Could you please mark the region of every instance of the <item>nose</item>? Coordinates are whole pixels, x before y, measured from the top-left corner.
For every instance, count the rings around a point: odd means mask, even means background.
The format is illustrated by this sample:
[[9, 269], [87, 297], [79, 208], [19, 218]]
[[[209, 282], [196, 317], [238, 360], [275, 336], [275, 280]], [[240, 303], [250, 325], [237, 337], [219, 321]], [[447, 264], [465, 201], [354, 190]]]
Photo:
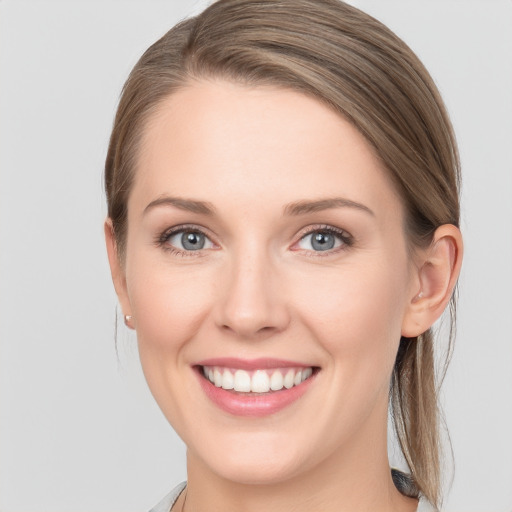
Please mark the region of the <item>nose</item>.
[[282, 281], [279, 271], [266, 257], [253, 254], [249, 255], [241, 255], [226, 272], [227, 278], [221, 286], [221, 297], [217, 304], [216, 322], [221, 329], [228, 331], [244, 339], [261, 339], [284, 330], [290, 322], [290, 317]]

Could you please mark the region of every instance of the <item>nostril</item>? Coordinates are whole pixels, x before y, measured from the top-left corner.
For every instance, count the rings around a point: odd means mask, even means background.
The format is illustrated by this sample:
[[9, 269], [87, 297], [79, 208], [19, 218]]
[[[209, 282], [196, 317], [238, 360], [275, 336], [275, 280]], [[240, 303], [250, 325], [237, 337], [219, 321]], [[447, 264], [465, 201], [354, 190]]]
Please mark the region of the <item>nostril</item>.
[[244, 324], [239, 323], [234, 325], [225, 324], [221, 325], [221, 329], [228, 334], [231, 334], [240, 338], [247, 339], [253, 339], [266, 338], [271, 335], [281, 331], [277, 326], [263, 326], [261, 327], [255, 324], [246, 323]]

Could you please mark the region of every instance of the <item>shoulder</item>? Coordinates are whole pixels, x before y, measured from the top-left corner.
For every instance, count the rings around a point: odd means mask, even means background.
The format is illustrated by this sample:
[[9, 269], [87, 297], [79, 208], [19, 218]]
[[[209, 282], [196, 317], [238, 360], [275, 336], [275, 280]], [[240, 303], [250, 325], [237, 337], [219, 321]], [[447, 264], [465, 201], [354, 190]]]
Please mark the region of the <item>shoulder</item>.
[[178, 485], [167, 495], [155, 506], [148, 512], [169, 512], [176, 501], [186, 486], [186, 482], [183, 482]]
[[413, 479], [410, 475], [396, 469], [392, 468], [391, 472], [392, 478], [396, 488], [400, 491], [400, 493], [406, 496], [419, 499], [419, 503], [416, 512], [435, 512], [436, 510], [421, 494], [415, 484]]

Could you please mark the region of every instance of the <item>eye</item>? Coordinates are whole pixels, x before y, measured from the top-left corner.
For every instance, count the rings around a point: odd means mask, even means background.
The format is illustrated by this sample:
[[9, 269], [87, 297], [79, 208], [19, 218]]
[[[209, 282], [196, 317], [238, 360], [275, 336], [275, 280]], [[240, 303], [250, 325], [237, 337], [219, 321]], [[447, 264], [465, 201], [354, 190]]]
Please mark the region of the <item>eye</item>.
[[174, 250], [181, 253], [199, 251], [205, 249], [210, 249], [214, 247], [213, 242], [203, 233], [195, 229], [181, 229], [163, 235], [159, 241], [169, 249]]
[[308, 251], [321, 252], [330, 251], [341, 247], [351, 245], [351, 239], [348, 234], [341, 230], [336, 230], [332, 228], [325, 228], [321, 229], [317, 229], [308, 233], [301, 238], [297, 244], [297, 247]]

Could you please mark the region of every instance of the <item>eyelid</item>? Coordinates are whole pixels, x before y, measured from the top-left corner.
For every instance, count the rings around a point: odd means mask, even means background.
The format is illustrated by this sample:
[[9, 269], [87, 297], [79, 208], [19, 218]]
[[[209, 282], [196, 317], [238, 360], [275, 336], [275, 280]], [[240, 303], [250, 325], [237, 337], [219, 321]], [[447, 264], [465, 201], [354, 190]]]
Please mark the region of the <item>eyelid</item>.
[[219, 247], [219, 244], [215, 242], [214, 237], [210, 234], [209, 230], [202, 226], [195, 224], [183, 224], [179, 225], [173, 226], [157, 234], [154, 241], [156, 245], [164, 250], [181, 256], [194, 257], [201, 256], [204, 251], [212, 250], [212, 248], [200, 249], [195, 251], [185, 250], [178, 248], [168, 244], [168, 240], [175, 235], [184, 232], [190, 232], [202, 234], [215, 246], [215, 249]]
[[[350, 248], [354, 243], [354, 238], [347, 230], [326, 224], [318, 224], [316, 225], [311, 225], [304, 228], [297, 234], [297, 240], [291, 245], [291, 250], [296, 251], [303, 251], [314, 255], [315, 256], [327, 256]], [[321, 231], [333, 234], [334, 235], [341, 239], [342, 243], [340, 247], [324, 251], [314, 251], [296, 248], [301, 241], [307, 236], [317, 232], [323, 232]]]
[[[350, 248], [354, 243], [354, 238], [349, 232], [344, 229], [327, 224], [314, 224], [301, 229], [296, 236], [296, 240], [290, 248], [293, 251], [300, 251], [309, 253], [315, 256], [327, 256]], [[181, 224], [166, 229], [160, 233], [155, 238], [155, 245], [167, 251], [183, 256], [197, 257], [203, 255], [205, 251], [213, 250], [211, 248], [194, 251], [183, 250], [175, 247], [167, 243], [170, 237], [179, 233], [188, 231], [202, 234], [216, 247], [213, 249], [220, 249], [220, 244], [215, 241], [215, 237], [210, 234], [210, 230], [200, 225], [194, 224]], [[323, 251], [314, 251], [297, 248], [297, 246], [305, 237], [314, 233], [322, 232], [330, 233], [342, 240], [341, 246]]]

